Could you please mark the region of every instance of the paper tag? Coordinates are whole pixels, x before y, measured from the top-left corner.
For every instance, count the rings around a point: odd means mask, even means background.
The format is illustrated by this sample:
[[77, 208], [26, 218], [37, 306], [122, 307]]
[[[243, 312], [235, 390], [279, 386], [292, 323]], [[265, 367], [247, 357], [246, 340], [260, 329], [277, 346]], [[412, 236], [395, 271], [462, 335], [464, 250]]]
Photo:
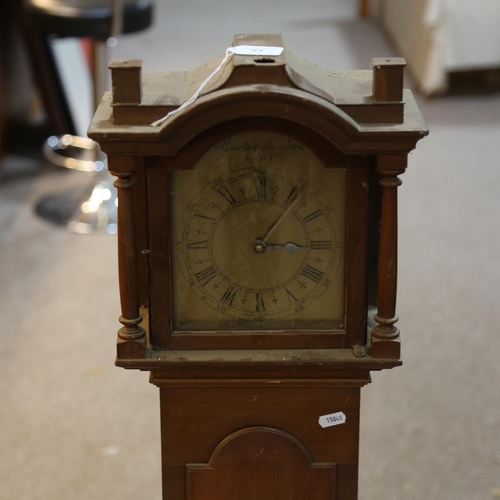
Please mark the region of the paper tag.
[[284, 49], [283, 47], [261, 46], [240, 45], [240, 46], [231, 47], [232, 52], [237, 55], [245, 55], [268, 56], [279, 56]]
[[333, 414], [324, 415], [319, 417], [319, 425], [323, 428], [344, 424], [346, 421], [346, 416], [343, 412], [331, 413]]

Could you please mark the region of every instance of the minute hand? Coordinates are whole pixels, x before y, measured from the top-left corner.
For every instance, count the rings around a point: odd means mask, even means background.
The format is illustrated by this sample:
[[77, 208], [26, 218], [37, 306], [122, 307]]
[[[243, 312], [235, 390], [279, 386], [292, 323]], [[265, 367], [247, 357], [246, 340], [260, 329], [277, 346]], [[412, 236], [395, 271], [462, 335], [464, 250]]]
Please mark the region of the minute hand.
[[299, 191], [293, 200], [288, 205], [286, 209], [280, 216], [270, 227], [267, 232], [262, 241], [267, 244], [267, 240], [272, 233], [273, 233], [280, 223], [293, 208], [301, 196], [304, 190], [305, 189], [300, 189]]

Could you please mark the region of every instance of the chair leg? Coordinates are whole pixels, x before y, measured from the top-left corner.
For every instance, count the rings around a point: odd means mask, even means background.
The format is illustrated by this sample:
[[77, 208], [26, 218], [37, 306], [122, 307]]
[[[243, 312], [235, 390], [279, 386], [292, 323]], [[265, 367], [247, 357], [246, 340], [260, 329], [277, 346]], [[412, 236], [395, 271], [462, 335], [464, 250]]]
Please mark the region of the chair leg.
[[31, 65], [34, 70], [33, 73], [42, 97], [45, 109], [53, 131], [57, 134], [69, 133], [76, 134], [76, 129], [65, 94], [64, 90], [50, 45], [50, 40], [43, 36], [26, 30], [23, 35], [28, 51]]
[[359, 13], [360, 17], [365, 18], [369, 16], [370, 12], [370, 7], [369, 0], [360, 0], [359, 7]]
[[108, 90], [108, 86], [109, 72], [107, 67], [109, 62], [109, 53], [107, 44], [105, 40], [92, 39], [92, 76], [94, 99], [94, 109], [97, 109], [100, 102], [105, 91]]

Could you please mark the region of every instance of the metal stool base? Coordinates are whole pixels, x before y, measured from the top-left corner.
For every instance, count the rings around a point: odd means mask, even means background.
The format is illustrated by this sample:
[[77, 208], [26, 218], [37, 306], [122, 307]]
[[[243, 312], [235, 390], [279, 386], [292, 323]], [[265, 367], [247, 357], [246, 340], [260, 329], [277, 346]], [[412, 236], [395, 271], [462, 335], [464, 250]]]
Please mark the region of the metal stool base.
[[106, 167], [106, 156], [100, 150], [98, 144], [87, 138], [66, 135], [61, 137], [50, 137], [44, 146], [45, 156], [54, 164], [90, 174], [90, 182], [72, 188], [62, 193], [48, 196], [39, 201], [36, 207], [36, 213], [41, 217], [54, 223], [66, 226], [69, 232], [84, 234], [98, 233], [105, 234], [115, 234], [117, 230], [117, 192], [113, 184], [113, 179]]

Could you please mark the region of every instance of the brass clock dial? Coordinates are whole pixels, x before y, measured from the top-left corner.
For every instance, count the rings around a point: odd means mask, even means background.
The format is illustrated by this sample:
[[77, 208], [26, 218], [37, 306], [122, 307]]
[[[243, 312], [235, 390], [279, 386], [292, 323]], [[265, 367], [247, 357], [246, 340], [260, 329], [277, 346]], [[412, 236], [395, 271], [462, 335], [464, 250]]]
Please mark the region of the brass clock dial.
[[208, 151], [191, 171], [173, 172], [172, 177], [173, 237], [174, 325], [176, 330], [241, 330], [335, 329], [340, 327], [343, 314], [343, 267], [345, 184], [345, 171], [341, 169], [326, 169], [312, 152], [299, 143], [279, 134], [259, 132], [239, 135], [221, 142]]

